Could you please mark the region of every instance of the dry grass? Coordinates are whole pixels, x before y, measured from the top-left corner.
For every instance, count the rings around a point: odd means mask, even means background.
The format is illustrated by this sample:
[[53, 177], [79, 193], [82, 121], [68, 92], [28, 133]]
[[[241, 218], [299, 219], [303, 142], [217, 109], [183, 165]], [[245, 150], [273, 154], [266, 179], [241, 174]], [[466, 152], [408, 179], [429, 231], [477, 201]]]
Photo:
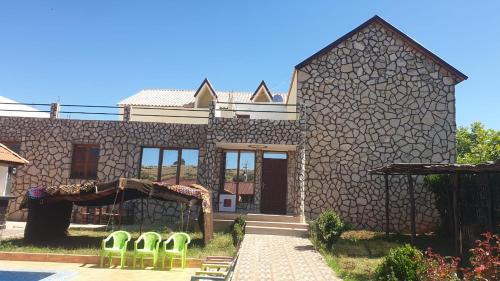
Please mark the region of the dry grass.
[[[101, 240], [106, 237], [110, 232], [106, 232], [102, 230], [74, 230], [70, 229], [69, 236], [55, 241], [34, 244], [30, 243], [26, 243], [23, 239], [11, 239], [0, 241], [0, 251], [21, 252], [48, 253], [80, 254], [85, 255], [98, 255], [100, 251]], [[192, 240], [188, 248], [188, 258], [203, 258], [210, 255], [218, 255], [233, 256], [236, 250], [233, 245], [232, 236], [227, 233], [214, 233], [214, 239], [207, 245], [203, 244], [202, 232], [189, 233]], [[133, 241], [140, 236], [139, 231], [134, 230], [130, 230], [132, 238], [128, 245], [128, 250], [133, 251]], [[167, 239], [170, 233], [160, 229], [150, 229], [146, 231], [156, 231], [161, 234], [163, 239]]]

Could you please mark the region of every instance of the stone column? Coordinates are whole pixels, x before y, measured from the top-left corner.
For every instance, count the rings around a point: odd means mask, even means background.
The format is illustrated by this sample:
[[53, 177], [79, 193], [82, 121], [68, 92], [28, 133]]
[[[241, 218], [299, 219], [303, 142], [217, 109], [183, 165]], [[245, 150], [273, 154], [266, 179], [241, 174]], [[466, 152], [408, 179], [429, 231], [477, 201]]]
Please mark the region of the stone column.
[[59, 103], [52, 103], [50, 109], [50, 119], [59, 119], [60, 106]]
[[254, 200], [254, 211], [259, 212], [260, 212], [261, 191], [262, 189], [262, 171], [263, 151], [259, 149], [255, 152], [256, 157], [255, 164], [255, 179]]
[[302, 217], [305, 222], [305, 200], [306, 192], [305, 190], [307, 178], [306, 169], [305, 171], [306, 163], [306, 150], [307, 128], [307, 109], [304, 103], [302, 103], [298, 105], [299, 107], [299, 122], [301, 134], [300, 139], [300, 143], [297, 147], [296, 156], [296, 160], [297, 170], [296, 177], [297, 203], [298, 215], [302, 216]]
[[218, 211], [218, 178], [220, 175], [218, 172], [220, 157], [218, 157], [218, 151], [216, 145], [216, 139], [214, 131], [215, 129], [215, 102], [209, 104], [209, 113], [207, 130], [207, 134], [205, 146], [205, 156], [202, 163], [203, 163], [202, 169], [204, 169], [202, 173], [202, 181], [200, 183], [207, 188], [213, 191], [213, 203], [214, 211]]

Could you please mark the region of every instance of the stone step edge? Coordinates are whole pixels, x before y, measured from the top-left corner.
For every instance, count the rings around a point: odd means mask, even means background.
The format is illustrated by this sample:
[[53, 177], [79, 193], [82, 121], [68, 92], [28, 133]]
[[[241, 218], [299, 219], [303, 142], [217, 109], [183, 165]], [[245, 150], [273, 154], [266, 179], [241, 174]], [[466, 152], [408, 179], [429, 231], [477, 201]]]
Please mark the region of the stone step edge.
[[288, 230], [293, 231], [308, 232], [308, 230], [306, 229], [302, 229], [286, 228], [278, 227], [260, 226], [248, 226], [247, 224], [246, 228], [255, 229], [261, 229], [278, 230]]
[[248, 221], [247, 219], [246, 224], [247, 226], [251, 225], [252, 226], [257, 226], [252, 224], [266, 224], [270, 226], [274, 225], [272, 224], [277, 224], [293, 226], [303, 227], [307, 227], [310, 226], [306, 223], [292, 222], [283, 222], [265, 221]]

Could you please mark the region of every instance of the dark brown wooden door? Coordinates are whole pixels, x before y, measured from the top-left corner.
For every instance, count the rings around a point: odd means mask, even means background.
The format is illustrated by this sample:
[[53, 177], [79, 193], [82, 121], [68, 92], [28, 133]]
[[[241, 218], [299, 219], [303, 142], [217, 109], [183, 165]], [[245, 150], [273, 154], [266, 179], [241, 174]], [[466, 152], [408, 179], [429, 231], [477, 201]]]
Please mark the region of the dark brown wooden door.
[[286, 214], [287, 186], [287, 159], [268, 159], [264, 158], [263, 161], [262, 182], [263, 182], [261, 194], [261, 213], [278, 214]]

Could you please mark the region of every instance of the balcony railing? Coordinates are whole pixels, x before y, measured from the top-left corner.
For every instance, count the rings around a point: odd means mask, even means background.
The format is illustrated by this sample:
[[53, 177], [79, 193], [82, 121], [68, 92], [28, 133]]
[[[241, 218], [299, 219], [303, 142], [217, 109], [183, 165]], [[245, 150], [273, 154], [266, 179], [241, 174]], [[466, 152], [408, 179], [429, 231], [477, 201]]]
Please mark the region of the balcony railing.
[[186, 108], [164, 107], [142, 106], [128, 106], [85, 105], [75, 104], [43, 103], [0, 103], [0, 116], [12, 116], [60, 119], [110, 120], [125, 121], [159, 122], [168, 123], [199, 124], [208, 124], [210, 116], [217, 118], [258, 119], [283, 120], [298, 120], [298, 106], [294, 104], [262, 103], [248, 103], [216, 102], [208, 108]]
[[215, 105], [215, 117], [228, 118], [238, 118], [259, 119], [282, 120], [297, 120], [298, 118], [297, 104], [264, 103], [253, 103], [217, 102]]

